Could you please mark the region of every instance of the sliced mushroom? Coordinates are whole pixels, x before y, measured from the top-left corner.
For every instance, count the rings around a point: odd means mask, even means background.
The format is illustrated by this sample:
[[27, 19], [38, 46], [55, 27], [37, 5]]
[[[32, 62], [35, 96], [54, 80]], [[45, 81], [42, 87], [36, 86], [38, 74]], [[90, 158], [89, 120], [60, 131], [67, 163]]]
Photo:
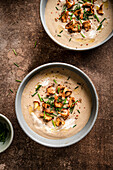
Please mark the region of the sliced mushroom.
[[73, 20], [68, 23], [65, 27], [66, 28], [66, 30], [67, 28], [70, 33], [75, 32], [80, 32], [82, 28], [82, 26], [80, 22], [75, 20], [74, 18]]
[[58, 117], [57, 116], [56, 122], [56, 126], [58, 126], [58, 127], [62, 124], [62, 120]]
[[51, 106], [47, 103], [43, 103], [42, 106], [44, 109], [49, 108]]
[[61, 21], [65, 23], [66, 22], [67, 22], [69, 11], [63, 11], [61, 14]]
[[83, 14], [83, 9], [78, 9], [80, 10], [75, 10], [74, 15], [78, 17], [79, 15], [80, 19], [83, 19], [83, 16], [84, 12]]
[[69, 100], [69, 107], [74, 107], [75, 106], [75, 102], [74, 104], [75, 101], [75, 98], [74, 97], [70, 97]]
[[46, 108], [44, 111], [47, 113], [51, 113], [49, 114], [53, 113], [53, 110], [52, 112], [50, 108]]
[[90, 12], [90, 13], [87, 13], [90, 15], [91, 12], [91, 14], [92, 15], [93, 13], [94, 15], [94, 4], [86, 2], [87, 3], [85, 3], [81, 6], [84, 8], [88, 8], [87, 11], [88, 12]]
[[54, 106], [57, 108], [60, 108], [64, 105], [62, 103], [57, 101], [56, 99], [54, 102]]
[[55, 94], [55, 88], [53, 86], [49, 86], [47, 89], [47, 96]]
[[75, 1], [73, 0], [66, 0], [66, 4], [68, 9], [75, 5]]
[[103, 3], [102, 3], [97, 11], [97, 12], [99, 15], [103, 15], [104, 14], [103, 9]]
[[52, 120], [52, 117], [48, 115], [45, 114], [45, 119], [44, 117], [44, 113], [41, 113], [40, 116], [42, 118], [44, 118], [44, 120], [48, 121]]
[[65, 92], [65, 97], [67, 97], [71, 95], [72, 94], [72, 90], [65, 88], [63, 92], [64, 94]]
[[56, 89], [56, 91], [59, 95], [60, 96], [63, 98], [65, 98], [65, 93], [63, 93], [63, 92], [65, 88], [65, 86], [59, 85], [58, 85]]
[[89, 19], [88, 21], [84, 21], [83, 23], [83, 27], [86, 31], [90, 31], [88, 30], [91, 29], [91, 24]]
[[39, 101], [35, 101], [33, 102], [34, 106], [34, 110], [36, 110], [40, 105]]
[[63, 112], [57, 112], [65, 119], [67, 119], [69, 115], [70, 115], [69, 110], [63, 109]]

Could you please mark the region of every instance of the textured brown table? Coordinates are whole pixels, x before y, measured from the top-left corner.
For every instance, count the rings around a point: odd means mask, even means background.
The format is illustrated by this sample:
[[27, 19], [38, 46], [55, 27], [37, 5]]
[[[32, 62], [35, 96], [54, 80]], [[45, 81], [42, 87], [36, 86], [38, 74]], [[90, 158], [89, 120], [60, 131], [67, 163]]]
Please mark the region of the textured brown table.
[[[45, 32], [40, 21], [39, 10], [40, 0], [0, 0], [0, 18], [1, 22], [0, 27], [0, 31], [1, 35], [0, 40], [0, 72], [1, 76], [0, 89], [1, 98], [0, 107], [0, 112], [8, 117], [13, 124], [15, 133], [13, 143], [4, 153], [0, 154], [0, 169], [11, 170], [31, 169], [36, 170], [43, 169], [54, 170], [58, 169], [79, 170], [96, 170], [100, 169], [104, 170], [113, 169], [113, 154], [112, 131], [113, 133], [112, 125], [113, 101], [110, 100], [113, 99], [113, 47], [112, 49], [113, 42], [113, 38], [99, 48], [84, 52], [75, 52], [66, 50], [55, 44], [48, 36]], [[93, 81], [97, 89], [100, 104], [98, 118], [92, 130], [85, 138], [78, 143], [66, 148], [57, 149], [45, 147], [32, 141], [23, 131], [18, 124], [15, 113], [15, 97], [19, 84], [14, 80], [18, 79], [22, 80], [31, 70], [42, 64], [56, 61], [66, 62], [75, 65], [84, 71]], [[17, 56], [13, 54], [12, 47], [17, 52]], [[8, 90], [11, 88], [15, 92], [12, 93]], [[19, 68], [14, 65], [14, 62], [20, 66]], [[37, 41], [37, 46], [34, 48], [35, 41]]]

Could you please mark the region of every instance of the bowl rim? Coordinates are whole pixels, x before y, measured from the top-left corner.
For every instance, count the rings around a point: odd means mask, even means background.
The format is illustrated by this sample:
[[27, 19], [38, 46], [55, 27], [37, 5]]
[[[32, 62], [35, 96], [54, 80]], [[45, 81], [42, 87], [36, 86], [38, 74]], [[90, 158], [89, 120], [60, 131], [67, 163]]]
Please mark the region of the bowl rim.
[[76, 48], [78, 49], [71, 47], [67, 47], [69, 46], [64, 45], [58, 41], [52, 36], [47, 27], [46, 24], [43, 19], [43, 13], [42, 15], [43, 11], [42, 13], [43, 1], [45, 0], [41, 0], [40, 3], [40, 16], [41, 22], [43, 26], [45, 31], [52, 40], [60, 46], [66, 49], [76, 51], [85, 51], [93, 49], [102, 45], [106, 42], [111, 38], [113, 37], [113, 29], [112, 32], [110, 34], [105, 40], [98, 44], [94, 46], [87, 48]]
[[9, 126], [11, 131], [10, 139], [8, 143], [4, 148], [4, 150], [3, 148], [1, 152], [0, 150], [0, 153], [4, 152], [11, 144], [13, 140], [14, 136], [14, 130], [11, 122], [7, 117], [0, 113], [0, 117], [2, 117], [6, 122]]
[[[98, 97], [95, 86], [94, 85], [91, 80], [83, 71], [76, 67], [72, 65], [66, 63], [58, 62], [53, 62], [51, 63], [47, 63], [37, 67], [27, 74], [21, 83], [18, 89], [16, 96], [15, 102], [15, 106], [16, 116], [21, 128], [22, 128], [22, 129], [27, 135], [28, 136], [33, 140], [38, 143], [48, 147], [52, 147], [59, 148], [69, 146], [80, 141], [82, 139], [89, 133], [94, 125], [95, 122], [97, 118], [98, 112], [99, 103], [98, 101]], [[27, 124], [24, 119], [24, 123], [25, 121], [26, 125], [22, 124], [21, 119], [19, 116], [18, 111], [18, 98], [20, 94], [21, 89], [26, 81], [27, 81], [30, 76], [33, 77], [37, 71], [38, 71], [45, 68], [49, 67], [50, 66], [59, 66], [63, 67], [63, 66], [71, 68], [76, 70], [77, 71], [86, 78], [91, 85], [95, 95], [96, 105], [95, 114], [91, 124], [86, 132], [80, 137], [75, 142], [74, 140], [71, 142], [60, 144], [58, 145], [54, 144], [46, 143], [46, 140], [42, 141], [39, 140], [41, 139], [37, 139], [32, 135], [36, 134], [41, 137], [41, 136], [34, 132], [30, 127], [27, 130], [31, 129], [30, 130], [31, 133], [30, 133], [27, 131], [25, 126], [27, 125], [27, 128], [28, 128], [28, 126]], [[50, 139], [48, 140], [55, 141], [54, 139]], [[60, 141], [64, 139], [59, 139], [59, 141]], [[45, 139], [47, 139], [47, 138], [42, 137]]]

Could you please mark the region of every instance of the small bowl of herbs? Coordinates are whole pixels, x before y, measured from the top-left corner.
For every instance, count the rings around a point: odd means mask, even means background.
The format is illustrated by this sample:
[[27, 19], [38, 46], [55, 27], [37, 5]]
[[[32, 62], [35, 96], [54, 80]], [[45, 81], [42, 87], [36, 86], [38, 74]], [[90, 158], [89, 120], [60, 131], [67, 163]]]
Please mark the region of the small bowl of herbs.
[[13, 132], [13, 127], [11, 123], [7, 117], [6, 117], [2, 114], [0, 114], [0, 153], [6, 150], [10, 145], [13, 139], [14, 131]]

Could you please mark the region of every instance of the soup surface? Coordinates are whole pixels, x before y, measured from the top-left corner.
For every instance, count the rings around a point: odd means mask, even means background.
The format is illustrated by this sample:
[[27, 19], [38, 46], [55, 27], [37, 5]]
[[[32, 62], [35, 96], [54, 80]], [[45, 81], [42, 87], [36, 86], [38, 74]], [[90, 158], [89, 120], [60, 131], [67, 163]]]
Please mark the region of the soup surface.
[[87, 123], [89, 119], [91, 112], [92, 106], [91, 95], [88, 87], [83, 79], [75, 73], [69, 70], [60, 68], [58, 67], [46, 69], [37, 74], [29, 80], [29, 81], [25, 87], [23, 93], [22, 92], [21, 106], [23, 115], [25, 120], [30, 128], [38, 134], [44, 137], [52, 139], [57, 139], [66, 138], [74, 135], [80, 131]]
[[45, 16], [46, 24], [52, 36], [59, 42], [64, 45], [74, 48], [88, 48], [96, 45], [100, 43], [106, 39], [109, 36], [113, 29], [113, 7], [112, 3], [113, 3], [111, 0], [88, 0], [90, 1], [84, 0], [79, 0], [81, 1], [73, 0], [48, 0], [47, 3], [45, 11]]

